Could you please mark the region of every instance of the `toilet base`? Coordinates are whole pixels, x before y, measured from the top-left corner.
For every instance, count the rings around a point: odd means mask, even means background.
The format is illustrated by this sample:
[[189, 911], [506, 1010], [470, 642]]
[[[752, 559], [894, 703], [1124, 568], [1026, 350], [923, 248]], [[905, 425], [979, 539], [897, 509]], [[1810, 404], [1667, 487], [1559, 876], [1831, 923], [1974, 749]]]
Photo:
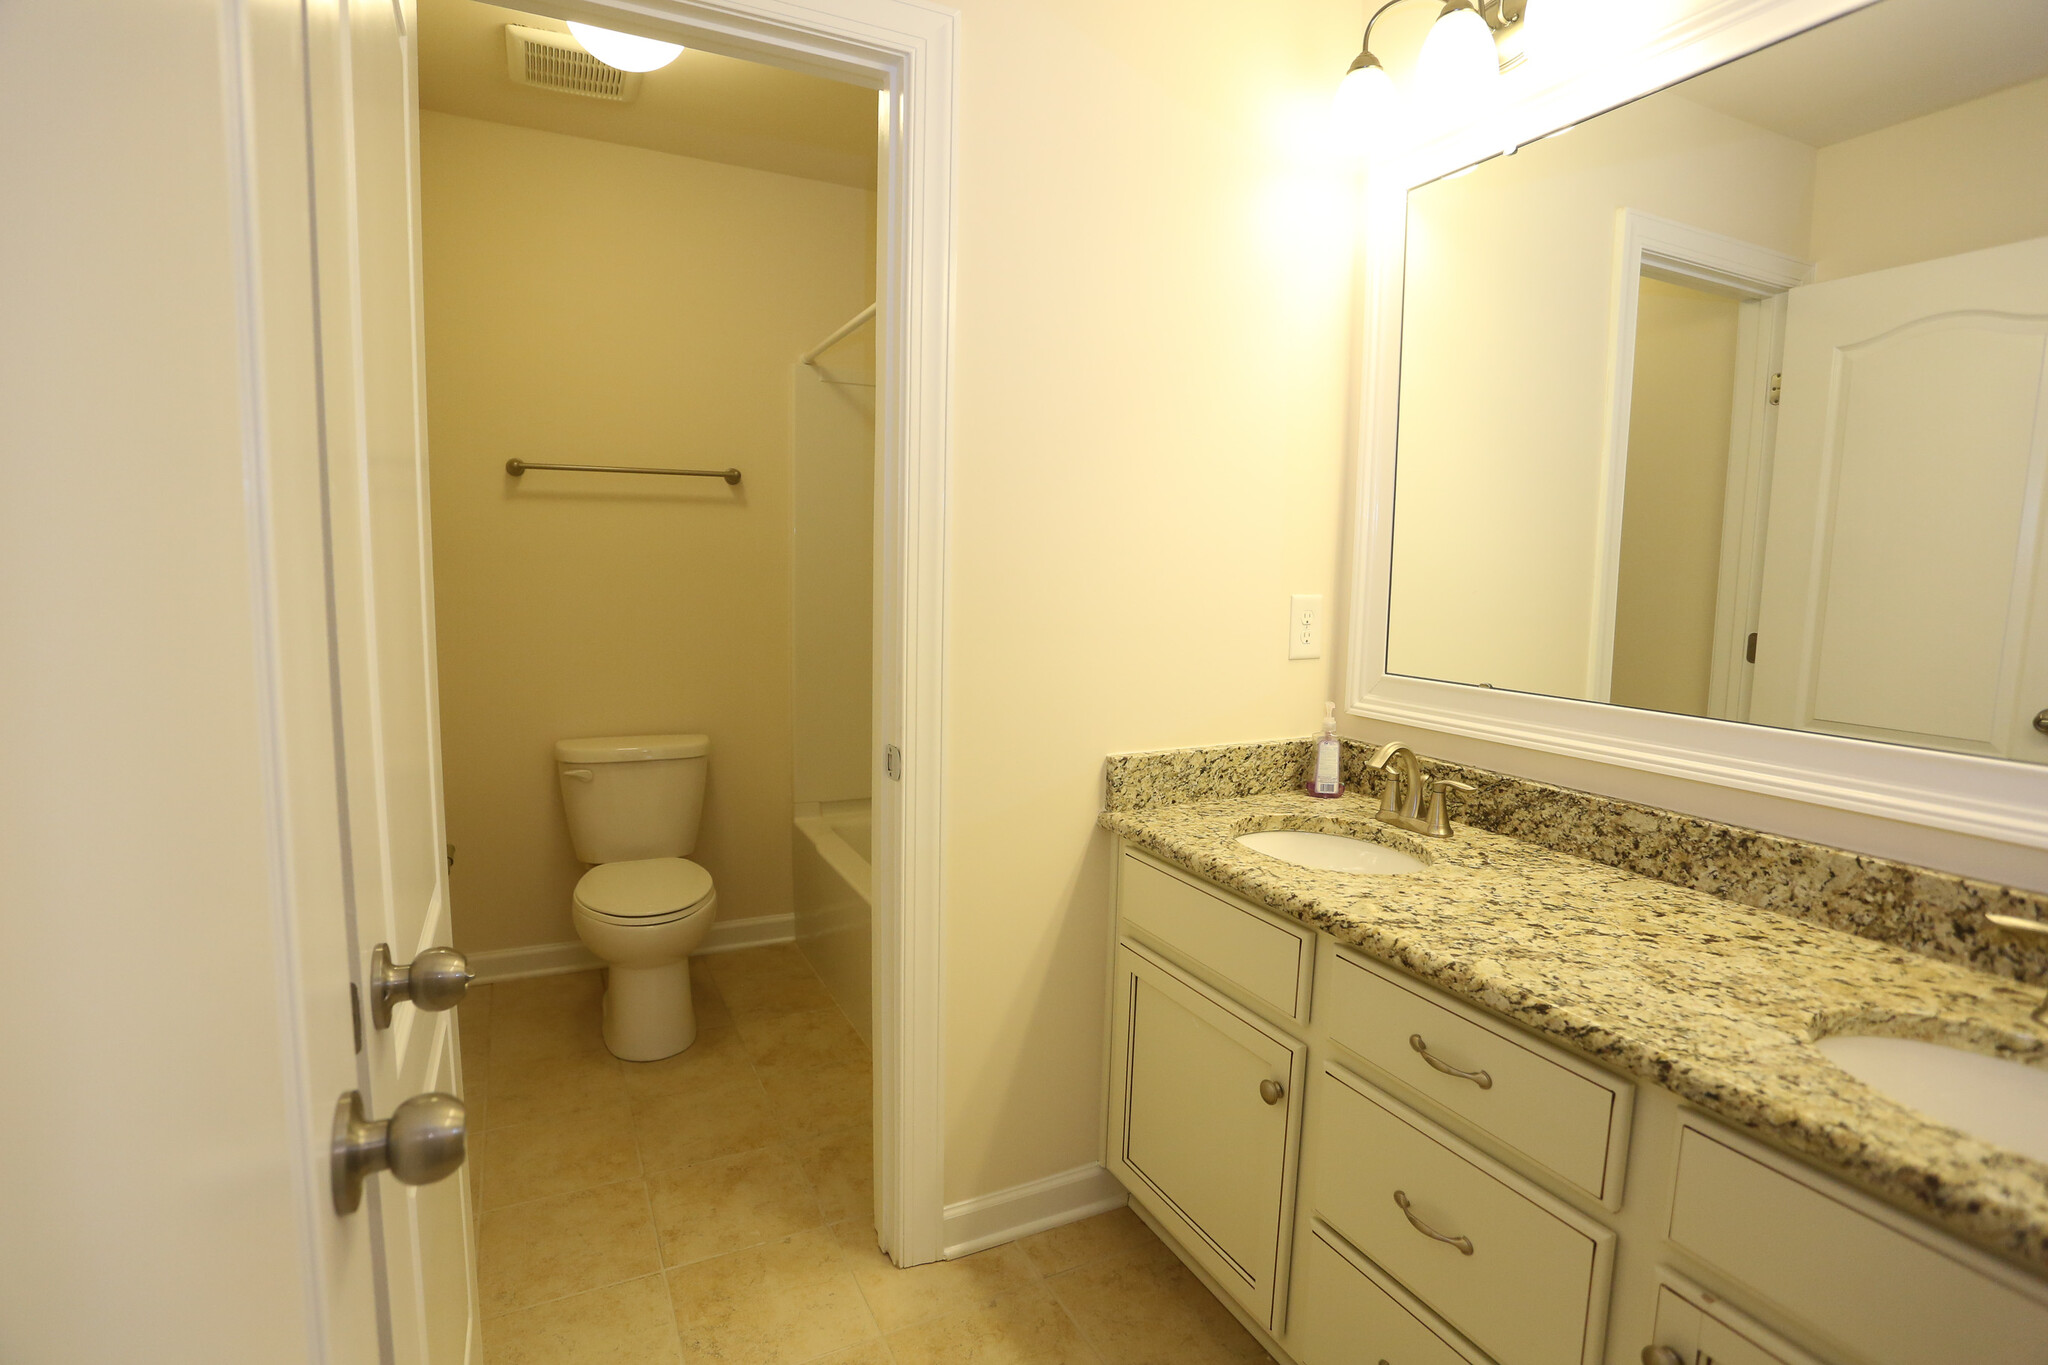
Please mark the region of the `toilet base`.
[[607, 1050], [623, 1060], [641, 1062], [661, 1060], [684, 1051], [694, 1043], [697, 1033], [689, 972], [688, 957], [672, 964], [650, 967], [610, 966], [603, 1004], [602, 1031]]

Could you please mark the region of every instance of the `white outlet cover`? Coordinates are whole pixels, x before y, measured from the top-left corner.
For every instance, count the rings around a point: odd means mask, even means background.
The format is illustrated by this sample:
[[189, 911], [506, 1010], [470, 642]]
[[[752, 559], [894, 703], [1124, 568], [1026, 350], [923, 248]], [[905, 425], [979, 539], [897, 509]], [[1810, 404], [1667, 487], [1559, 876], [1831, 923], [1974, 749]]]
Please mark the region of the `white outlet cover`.
[[1288, 659], [1293, 660], [1320, 659], [1323, 652], [1323, 595], [1291, 595], [1289, 612]]

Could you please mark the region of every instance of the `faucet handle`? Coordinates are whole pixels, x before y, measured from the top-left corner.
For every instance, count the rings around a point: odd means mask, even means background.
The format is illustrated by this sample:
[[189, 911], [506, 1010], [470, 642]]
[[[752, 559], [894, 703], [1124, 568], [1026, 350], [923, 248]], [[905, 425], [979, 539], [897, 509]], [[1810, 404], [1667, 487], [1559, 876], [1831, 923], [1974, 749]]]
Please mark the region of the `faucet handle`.
[[1475, 792], [1478, 788], [1473, 784], [1452, 779], [1424, 776], [1424, 789], [1428, 799], [1425, 833], [1435, 837], [1450, 837], [1451, 833], [1446, 806], [1446, 793], [1455, 791], [1462, 794]]
[[2017, 938], [2024, 939], [2048, 938], [2048, 923], [2009, 915], [1988, 913], [1983, 916], [1987, 923]]

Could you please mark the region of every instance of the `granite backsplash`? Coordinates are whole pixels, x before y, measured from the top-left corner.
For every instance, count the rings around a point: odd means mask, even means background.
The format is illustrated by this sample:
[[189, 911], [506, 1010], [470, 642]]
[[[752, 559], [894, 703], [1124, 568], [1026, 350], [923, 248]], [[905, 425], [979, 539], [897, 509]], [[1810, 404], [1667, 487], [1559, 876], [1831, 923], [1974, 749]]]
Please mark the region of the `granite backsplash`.
[[[1771, 910], [2016, 980], [2048, 985], [2048, 950], [2016, 942], [1983, 922], [1987, 912], [2048, 921], [2048, 893], [2026, 891], [1885, 859], [1424, 757], [1423, 770], [1473, 784], [1477, 791], [1452, 798], [1453, 821], [1736, 903]], [[1113, 755], [1105, 764], [1105, 809], [1114, 811], [1299, 789], [1307, 780], [1312, 741], [1302, 739]], [[1354, 791], [1376, 792], [1383, 776], [1365, 766], [1369, 747], [1347, 739], [1344, 746], [1344, 782]]]

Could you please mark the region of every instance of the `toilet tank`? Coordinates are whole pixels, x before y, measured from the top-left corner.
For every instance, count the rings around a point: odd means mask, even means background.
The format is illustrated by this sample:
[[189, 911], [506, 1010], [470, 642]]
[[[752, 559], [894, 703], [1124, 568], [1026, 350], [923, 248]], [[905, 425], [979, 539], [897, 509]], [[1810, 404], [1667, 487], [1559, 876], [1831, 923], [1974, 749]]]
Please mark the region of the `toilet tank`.
[[659, 857], [687, 857], [695, 848], [702, 811], [708, 760], [708, 736], [698, 734], [618, 736], [562, 740], [554, 745], [558, 776], [574, 853], [581, 862], [593, 864]]

